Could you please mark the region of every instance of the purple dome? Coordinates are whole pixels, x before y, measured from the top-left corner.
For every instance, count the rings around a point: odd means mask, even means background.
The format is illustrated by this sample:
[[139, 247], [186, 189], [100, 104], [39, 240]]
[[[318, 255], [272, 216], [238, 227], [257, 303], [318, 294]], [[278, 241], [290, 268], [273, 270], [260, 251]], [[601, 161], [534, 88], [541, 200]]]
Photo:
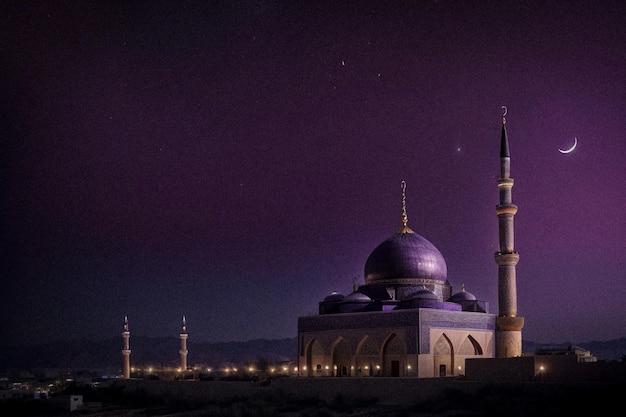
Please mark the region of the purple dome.
[[454, 302], [470, 301], [474, 301], [476, 300], [476, 296], [475, 296], [469, 292], [466, 291], [464, 285], [461, 291], [456, 293], [450, 297], [449, 301]]
[[345, 298], [344, 295], [341, 294], [336, 291], [333, 291], [333, 292], [324, 298], [324, 302], [334, 302], [341, 301]]
[[427, 300], [425, 299], [435, 300], [439, 300], [438, 296], [433, 292], [425, 287], [423, 287], [409, 297], [409, 299], [420, 299]]
[[396, 283], [400, 284], [417, 283], [435, 283], [445, 284], [447, 277], [447, 265], [441, 253], [433, 244], [407, 227], [405, 227], [383, 242], [371, 253], [366, 262], [364, 274], [366, 284], [385, 283]]
[[368, 302], [372, 301], [371, 298], [364, 294], [359, 292], [353, 292], [347, 296], [343, 299], [344, 301], [359, 302]]

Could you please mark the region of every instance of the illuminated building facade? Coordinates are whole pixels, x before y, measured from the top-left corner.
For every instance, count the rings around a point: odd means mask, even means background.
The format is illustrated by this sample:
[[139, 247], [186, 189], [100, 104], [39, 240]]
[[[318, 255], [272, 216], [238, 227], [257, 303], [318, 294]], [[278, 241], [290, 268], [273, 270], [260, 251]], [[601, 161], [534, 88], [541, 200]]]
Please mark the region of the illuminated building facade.
[[508, 151], [508, 140], [503, 116], [501, 147], [501, 178], [497, 180], [501, 200], [496, 210], [499, 221], [500, 249], [495, 256], [498, 267], [499, 315], [491, 314], [487, 302], [478, 299], [463, 288], [454, 294], [447, 278], [447, 265], [439, 250], [429, 241], [409, 228], [405, 200], [405, 185], [403, 181], [402, 228], [375, 248], [366, 261], [364, 269], [364, 285], [355, 285], [350, 293], [345, 296], [335, 291], [319, 302], [319, 315], [298, 317], [298, 374], [307, 377], [338, 376], [442, 377], [464, 374], [466, 359], [521, 356], [521, 318], [516, 317], [515, 267], [518, 257], [513, 247], [513, 217], [517, 209], [511, 201], [510, 157]]

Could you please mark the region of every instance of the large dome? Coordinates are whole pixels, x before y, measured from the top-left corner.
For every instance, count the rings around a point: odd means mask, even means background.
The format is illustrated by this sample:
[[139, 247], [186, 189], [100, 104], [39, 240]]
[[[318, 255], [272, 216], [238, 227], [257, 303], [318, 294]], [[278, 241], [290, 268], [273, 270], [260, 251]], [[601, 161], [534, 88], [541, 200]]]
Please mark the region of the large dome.
[[439, 250], [429, 241], [405, 226], [395, 234], [375, 248], [366, 261], [364, 274], [366, 284], [376, 284], [439, 283], [444, 284], [447, 278], [447, 265]]

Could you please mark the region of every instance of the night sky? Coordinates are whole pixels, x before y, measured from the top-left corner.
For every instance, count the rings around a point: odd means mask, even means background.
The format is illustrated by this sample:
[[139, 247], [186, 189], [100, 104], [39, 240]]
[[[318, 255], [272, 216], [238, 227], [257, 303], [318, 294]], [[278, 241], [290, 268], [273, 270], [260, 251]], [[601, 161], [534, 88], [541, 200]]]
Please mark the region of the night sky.
[[[517, 267], [518, 313], [526, 319], [523, 340], [542, 342], [609, 340], [626, 336], [626, 7], [622, 1], [257, 1], [4, 1], [0, 7], [0, 68], [2, 288], [0, 292], [1, 345], [38, 343], [57, 339], [121, 337], [124, 315], [128, 316], [132, 335], [177, 337], [185, 314], [190, 340], [211, 342], [296, 337], [298, 316], [317, 314], [318, 302], [335, 289], [347, 296], [354, 283], [363, 283], [364, 263], [373, 249], [401, 227], [403, 180], [410, 228], [432, 242], [445, 257], [454, 293], [464, 286], [497, 313], [497, 185], [502, 105], [506, 105], [514, 203], [520, 207], [515, 219], [515, 247], [521, 257]], [[578, 145], [570, 154], [559, 153], [577, 139]]]

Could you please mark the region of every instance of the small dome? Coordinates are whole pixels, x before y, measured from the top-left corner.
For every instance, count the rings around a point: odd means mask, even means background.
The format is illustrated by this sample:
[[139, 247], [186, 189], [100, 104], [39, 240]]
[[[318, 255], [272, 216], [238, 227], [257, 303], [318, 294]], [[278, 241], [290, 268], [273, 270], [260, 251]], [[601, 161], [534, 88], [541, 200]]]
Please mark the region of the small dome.
[[465, 301], [475, 301], [476, 297], [472, 294], [466, 291], [464, 286], [463, 286], [461, 291], [454, 294], [450, 297], [449, 301], [453, 302], [457, 302], [457, 303]]
[[341, 301], [345, 298], [344, 295], [341, 294], [336, 291], [333, 291], [333, 292], [324, 298], [324, 302], [334, 302]]
[[447, 265], [442, 255], [436, 247], [426, 239], [405, 226], [399, 231], [376, 247], [367, 259], [364, 272], [366, 284], [385, 283], [398, 283], [402, 284], [426, 282], [445, 283], [447, 276]]
[[439, 300], [439, 297], [433, 292], [427, 288], [423, 286], [416, 293], [412, 294], [410, 298], [408, 299], [422, 299]]
[[353, 292], [347, 296], [343, 299], [344, 301], [359, 302], [368, 302], [372, 301], [371, 298], [364, 294], [359, 292]]

